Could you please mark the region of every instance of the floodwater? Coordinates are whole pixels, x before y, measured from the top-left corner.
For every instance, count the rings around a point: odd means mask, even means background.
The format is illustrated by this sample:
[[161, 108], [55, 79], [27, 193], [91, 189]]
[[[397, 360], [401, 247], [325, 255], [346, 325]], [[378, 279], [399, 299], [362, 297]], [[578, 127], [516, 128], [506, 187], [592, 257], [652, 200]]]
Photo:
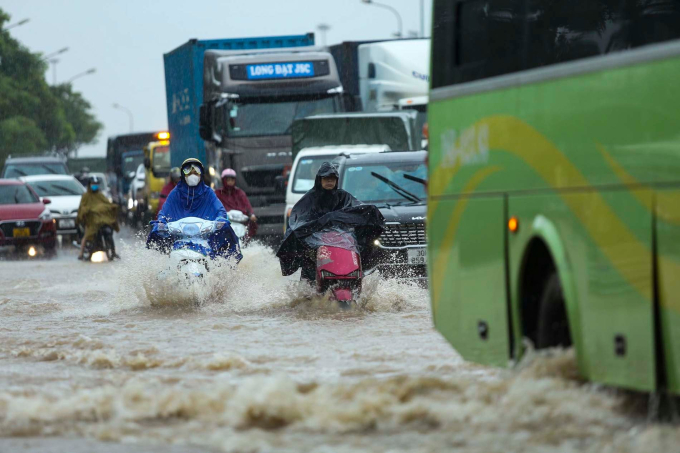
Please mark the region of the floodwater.
[[365, 280], [363, 296], [355, 308], [343, 312], [292, 279], [282, 278], [272, 250], [258, 244], [246, 249], [239, 268], [215, 268], [200, 291], [189, 291], [177, 285], [160, 285], [155, 278], [167, 263], [165, 258], [146, 250], [131, 238], [118, 241], [123, 261], [95, 264], [78, 262], [70, 250], [51, 260], [0, 261], [0, 452], [440, 452], [680, 452], [680, 433], [676, 425], [650, 423], [644, 397], [578, 381], [572, 351], [532, 354], [514, 370], [498, 370], [464, 362], [432, 327], [427, 290], [374, 275]]

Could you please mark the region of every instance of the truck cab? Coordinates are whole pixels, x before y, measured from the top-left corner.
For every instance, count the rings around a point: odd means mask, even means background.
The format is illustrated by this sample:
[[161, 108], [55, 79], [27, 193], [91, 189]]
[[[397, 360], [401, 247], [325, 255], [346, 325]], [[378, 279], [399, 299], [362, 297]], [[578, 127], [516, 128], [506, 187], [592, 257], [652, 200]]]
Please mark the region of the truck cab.
[[285, 194], [277, 180], [289, 170], [292, 163], [292, 148], [291, 129], [294, 120], [320, 114], [342, 112], [342, 88], [333, 58], [326, 50], [314, 47], [301, 47], [250, 51], [234, 51], [206, 50], [204, 62], [204, 102], [201, 108], [201, 136], [207, 143], [208, 166], [220, 169], [230, 167], [237, 171], [237, 185], [246, 192], [259, 220], [259, 235], [280, 235], [283, 228], [281, 214], [285, 208]]
[[157, 135], [157, 141], [150, 142], [144, 149], [144, 166], [146, 170], [145, 184], [142, 197], [140, 203], [144, 206], [143, 211], [145, 217], [153, 218], [158, 208], [160, 194], [170, 173], [171, 166], [170, 151], [170, 136], [169, 132], [159, 132]]

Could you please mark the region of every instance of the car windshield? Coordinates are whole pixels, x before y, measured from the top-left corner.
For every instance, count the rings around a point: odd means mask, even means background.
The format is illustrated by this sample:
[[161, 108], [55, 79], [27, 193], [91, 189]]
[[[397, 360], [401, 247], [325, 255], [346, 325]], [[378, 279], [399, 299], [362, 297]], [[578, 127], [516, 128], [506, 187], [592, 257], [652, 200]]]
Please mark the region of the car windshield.
[[39, 175], [48, 174], [67, 175], [68, 173], [66, 166], [61, 163], [27, 163], [15, 164], [9, 163], [6, 168], [4, 178], [18, 178], [24, 176]]
[[171, 162], [169, 148], [168, 146], [159, 146], [154, 149], [153, 154], [153, 171], [156, 176], [164, 176], [169, 174], [171, 166]]
[[311, 189], [314, 185], [315, 179], [319, 168], [323, 162], [330, 162], [334, 156], [309, 156], [300, 159], [297, 165], [293, 179], [292, 192], [297, 193], [304, 193]]
[[84, 187], [74, 179], [72, 180], [57, 180], [53, 181], [49, 180], [37, 181], [33, 181], [28, 184], [36, 191], [38, 195], [42, 197], [55, 196], [61, 196], [82, 195], [85, 191]]
[[124, 174], [126, 175], [132, 172], [136, 172], [136, 171], [140, 164], [142, 164], [144, 160], [143, 154], [136, 154], [134, 155], [127, 155], [123, 156], [123, 162]]
[[15, 185], [0, 185], [0, 205], [35, 203], [39, 202], [39, 200], [31, 190], [26, 185], [20, 184]]
[[290, 134], [292, 122], [297, 119], [319, 114], [333, 113], [337, 111], [338, 103], [335, 97], [325, 97], [327, 98], [299, 101], [260, 103], [230, 103], [227, 110], [228, 115], [226, 119], [227, 133], [229, 137], [241, 137]]
[[[425, 185], [417, 180], [425, 180], [427, 176], [427, 168], [424, 162], [406, 162], [374, 164], [359, 166], [355, 165], [346, 167], [342, 177], [341, 187], [363, 202], [380, 204], [384, 203], [391, 204], [404, 202], [409, 203], [417, 202], [412, 196], [416, 196], [423, 204], [427, 196]], [[394, 184], [383, 181], [381, 177]]]

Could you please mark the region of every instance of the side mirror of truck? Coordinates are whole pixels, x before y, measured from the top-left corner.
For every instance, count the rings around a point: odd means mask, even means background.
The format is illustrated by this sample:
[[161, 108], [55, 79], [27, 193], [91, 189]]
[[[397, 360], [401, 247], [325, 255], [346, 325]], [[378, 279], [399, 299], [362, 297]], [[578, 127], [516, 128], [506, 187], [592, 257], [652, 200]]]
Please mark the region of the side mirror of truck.
[[144, 167], [148, 170], [149, 170], [151, 166], [151, 162], [149, 157], [145, 157], [144, 162]]

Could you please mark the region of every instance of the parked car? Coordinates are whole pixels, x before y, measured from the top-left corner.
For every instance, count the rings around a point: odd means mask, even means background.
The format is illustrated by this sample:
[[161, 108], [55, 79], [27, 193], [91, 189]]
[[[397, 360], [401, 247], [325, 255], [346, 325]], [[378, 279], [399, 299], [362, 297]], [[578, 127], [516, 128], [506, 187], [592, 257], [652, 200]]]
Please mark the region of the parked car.
[[17, 178], [25, 176], [48, 174], [55, 174], [66, 175], [70, 174], [67, 167], [65, 158], [56, 154], [47, 154], [45, 155], [37, 155], [13, 157], [10, 155], [5, 161], [0, 178]]
[[417, 280], [424, 284], [427, 278], [426, 221], [427, 210], [426, 197], [426, 187], [427, 169], [426, 161], [427, 151], [405, 151], [403, 152], [388, 152], [358, 155], [340, 156], [336, 159], [340, 176], [339, 186], [365, 203], [375, 204], [386, 219], [386, 227], [380, 238], [373, 245], [379, 249], [376, 262], [364, 264], [364, 268], [376, 267], [385, 276]]
[[0, 246], [14, 246], [21, 251], [26, 251], [32, 256], [37, 254], [36, 249], [41, 249], [49, 254], [54, 253], [56, 242], [56, 226], [47, 207], [51, 202], [47, 197], [41, 201], [38, 195], [25, 183], [16, 179], [0, 179]]
[[345, 145], [341, 146], [329, 146], [311, 147], [300, 150], [295, 159], [291, 168], [286, 189], [286, 206], [284, 214], [284, 234], [287, 228], [290, 215], [293, 207], [304, 194], [313, 187], [316, 175], [320, 166], [324, 162], [331, 161], [341, 154], [346, 155], [365, 153], [373, 153], [387, 151], [391, 149], [386, 145]]
[[60, 235], [70, 243], [73, 238], [77, 235], [77, 228], [76, 221], [78, 210], [82, 196], [86, 190], [83, 186], [74, 176], [66, 175], [38, 175], [19, 178], [20, 180], [26, 182], [36, 193], [43, 201], [47, 196], [51, 201], [49, 208], [51, 214], [56, 223], [56, 230], [58, 235]]

